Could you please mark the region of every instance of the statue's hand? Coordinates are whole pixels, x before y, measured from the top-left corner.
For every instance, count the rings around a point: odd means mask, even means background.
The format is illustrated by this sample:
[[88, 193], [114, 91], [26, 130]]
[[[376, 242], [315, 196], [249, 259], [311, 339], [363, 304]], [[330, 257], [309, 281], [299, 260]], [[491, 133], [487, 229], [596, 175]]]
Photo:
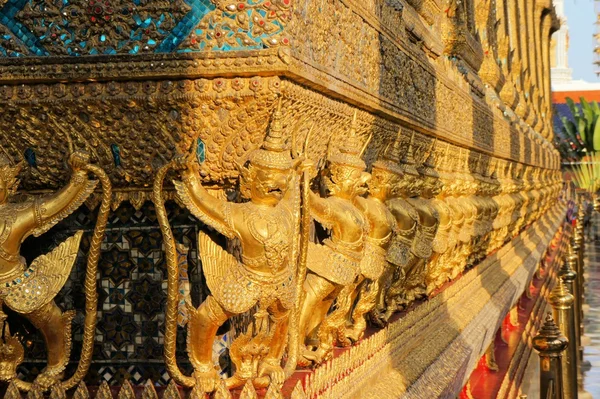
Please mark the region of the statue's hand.
[[200, 165], [195, 161], [190, 159], [188, 155], [179, 154], [173, 158], [174, 168], [186, 174], [199, 174]]
[[188, 156], [184, 154], [178, 154], [173, 158], [173, 162], [174, 168], [180, 170], [184, 170], [188, 168], [189, 164], [188, 160]]
[[68, 162], [69, 166], [75, 171], [81, 170], [84, 167], [90, 164], [90, 161], [89, 154], [79, 151], [74, 151], [70, 156]]
[[299, 173], [306, 173], [310, 179], [314, 178], [317, 174], [317, 170], [314, 162], [307, 158], [305, 158], [300, 161], [298, 168]]

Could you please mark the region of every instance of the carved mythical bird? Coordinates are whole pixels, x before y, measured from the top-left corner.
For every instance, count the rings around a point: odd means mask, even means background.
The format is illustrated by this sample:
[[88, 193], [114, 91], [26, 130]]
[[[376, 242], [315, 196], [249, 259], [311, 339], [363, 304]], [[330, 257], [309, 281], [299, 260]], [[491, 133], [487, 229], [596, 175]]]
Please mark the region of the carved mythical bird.
[[[30, 235], [39, 236], [47, 231], [78, 208], [94, 190], [96, 182], [88, 179], [87, 172], [83, 169], [90, 161], [86, 154], [74, 152], [69, 159], [69, 163], [74, 172], [69, 183], [56, 193], [42, 197], [29, 198], [21, 202], [9, 202], [11, 195], [15, 193], [18, 186], [17, 176], [22, 166], [12, 167], [6, 158], [0, 156], [0, 300], [13, 310], [29, 319], [42, 333], [47, 346], [48, 362], [46, 369], [38, 376], [35, 383], [45, 389], [60, 381], [69, 358], [71, 346], [71, 321], [75, 312], [62, 312], [52, 300], [64, 285], [76, 260], [82, 232], [78, 231], [48, 254], [39, 256], [28, 267], [20, 254], [21, 243]], [[0, 367], [9, 368], [0, 370], [0, 378], [6, 380], [15, 378], [18, 363], [7, 366], [7, 359], [3, 350], [0, 354]], [[13, 357], [17, 362], [20, 357]]]

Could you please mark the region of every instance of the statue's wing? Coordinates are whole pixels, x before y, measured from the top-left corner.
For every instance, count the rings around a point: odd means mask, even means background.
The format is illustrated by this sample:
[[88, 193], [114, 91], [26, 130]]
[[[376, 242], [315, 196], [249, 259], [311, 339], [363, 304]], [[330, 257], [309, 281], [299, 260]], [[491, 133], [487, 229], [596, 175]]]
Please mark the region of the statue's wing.
[[222, 300], [221, 295], [224, 288], [224, 283], [229, 274], [238, 268], [238, 260], [232, 255], [226, 251], [219, 245], [207, 234], [201, 231], [199, 234], [199, 252], [202, 263], [202, 268], [209, 288], [213, 296], [218, 300]]
[[53, 300], [64, 285], [69, 276], [76, 259], [83, 231], [79, 231], [70, 237], [48, 254], [42, 255], [35, 259], [21, 277], [14, 280], [9, 287], [3, 288], [4, 300], [7, 306], [16, 311], [23, 314], [32, 313]]
[[[188, 187], [181, 181], [174, 180], [173, 183], [182, 202], [191, 213], [202, 222], [215, 229], [220, 233], [230, 239], [237, 237], [235, 231], [229, 226], [227, 224], [217, 220], [206, 213], [197, 206], [192, 199]], [[224, 203], [224, 206], [231, 206], [227, 203]]]
[[89, 180], [86, 185], [75, 199], [64, 209], [57, 214], [47, 220], [40, 226], [39, 226], [31, 232], [36, 237], [38, 237], [46, 232], [62, 220], [67, 217], [81, 206], [93, 192], [98, 182], [97, 180]]

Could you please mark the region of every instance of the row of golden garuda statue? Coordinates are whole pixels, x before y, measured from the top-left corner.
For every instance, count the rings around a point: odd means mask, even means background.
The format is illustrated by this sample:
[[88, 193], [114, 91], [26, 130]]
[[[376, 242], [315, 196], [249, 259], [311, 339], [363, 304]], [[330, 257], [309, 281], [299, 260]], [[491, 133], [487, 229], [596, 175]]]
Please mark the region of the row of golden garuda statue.
[[[393, 314], [430, 295], [505, 243], [552, 205], [561, 187], [558, 172], [495, 159], [485, 165], [464, 149], [457, 158], [448, 156], [449, 144], [433, 140], [417, 164], [412, 140], [396, 141], [384, 148], [368, 172], [362, 155], [369, 142], [357, 134], [355, 121], [338, 149], [329, 149], [326, 166], [319, 168], [304, 155], [312, 133], [308, 133], [302, 151], [293, 150], [283, 132], [280, 105], [273, 115], [264, 142], [239, 167], [239, 194], [244, 200], [229, 201], [226, 196], [203, 185], [203, 166], [194, 154], [177, 156], [157, 172], [152, 195], [164, 240], [168, 273], [168, 286], [164, 356], [167, 369], [176, 382], [204, 393], [221, 392], [250, 383], [277, 393], [284, 382], [297, 368], [317, 365], [332, 357], [334, 347], [351, 345], [362, 338], [368, 326], [386, 326]], [[87, 372], [91, 359], [96, 319], [96, 268], [111, 198], [111, 185], [106, 175], [81, 152], [73, 151], [68, 161], [73, 172], [69, 184], [52, 195], [14, 200], [21, 165], [13, 166], [6, 157], [0, 159], [0, 297], [4, 305], [29, 319], [42, 333], [47, 346], [47, 366], [32, 384], [17, 379], [16, 368], [25, 356], [19, 338], [10, 334], [5, 313], [0, 313], [5, 324], [0, 349], [0, 380], [14, 381], [20, 390], [74, 387]], [[53, 300], [67, 279], [77, 255], [82, 233], [78, 232], [50, 252], [27, 265], [19, 252], [22, 241], [30, 235], [39, 236], [78, 208], [95, 189], [99, 180], [103, 195], [96, 228], [91, 240], [86, 277], [86, 310], [83, 349], [75, 374], [67, 379], [64, 374], [70, 356], [72, 311], [62, 312]], [[204, 225], [198, 239], [198, 250], [210, 294], [197, 308], [187, 301], [187, 348], [194, 375], [185, 375], [178, 367], [175, 357], [179, 305], [179, 266], [186, 261], [185, 251], [174, 239], [165, 211], [163, 183], [175, 171], [179, 174], [173, 183], [181, 201]], [[233, 343], [230, 352], [236, 373], [222, 380], [211, 358], [217, 329], [232, 317], [245, 314], [252, 320]], [[224, 236], [228, 244], [224, 249], [218, 236]]]

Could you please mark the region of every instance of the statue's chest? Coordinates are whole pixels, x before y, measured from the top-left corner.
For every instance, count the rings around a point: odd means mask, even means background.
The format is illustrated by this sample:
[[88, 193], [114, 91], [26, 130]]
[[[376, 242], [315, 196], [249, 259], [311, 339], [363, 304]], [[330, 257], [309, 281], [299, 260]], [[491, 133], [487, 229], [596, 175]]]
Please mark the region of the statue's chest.
[[355, 226], [362, 226], [366, 224], [364, 219], [361, 213], [351, 202], [339, 199], [335, 199], [334, 202], [335, 206], [340, 210], [344, 220]]
[[276, 208], [268, 211], [256, 210], [250, 210], [246, 214], [246, 226], [252, 237], [256, 241], [262, 245], [266, 253], [277, 253], [281, 254], [286, 253], [290, 246], [293, 238], [293, 227], [291, 217], [287, 212]]
[[15, 212], [11, 212], [8, 210], [0, 209], [0, 246], [4, 246], [4, 245], [8, 238], [12, 230], [13, 225], [15, 220]]

